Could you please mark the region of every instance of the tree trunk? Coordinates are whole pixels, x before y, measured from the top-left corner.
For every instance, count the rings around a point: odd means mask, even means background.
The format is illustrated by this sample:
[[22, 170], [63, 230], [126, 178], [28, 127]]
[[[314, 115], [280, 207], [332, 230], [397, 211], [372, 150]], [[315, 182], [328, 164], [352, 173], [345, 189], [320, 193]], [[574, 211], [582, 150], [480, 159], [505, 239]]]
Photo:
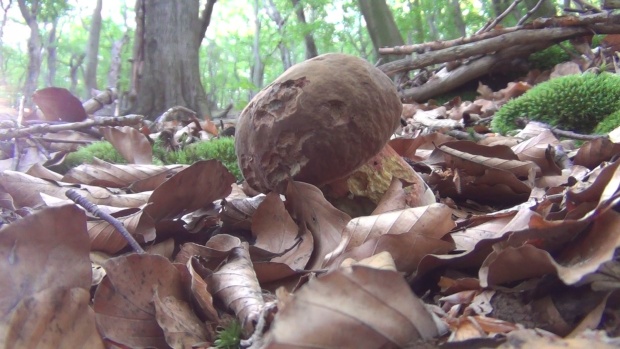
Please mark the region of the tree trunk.
[[91, 25], [89, 32], [89, 38], [86, 53], [86, 65], [84, 78], [86, 87], [85, 98], [91, 98], [91, 91], [97, 89], [97, 74], [98, 54], [102, 20], [101, 12], [102, 8], [102, 0], [97, 0], [97, 4], [92, 16]]
[[29, 107], [33, 107], [32, 99], [32, 95], [37, 88], [41, 65], [42, 57], [41, 59], [42, 40], [39, 31], [37, 20], [36, 18], [38, 10], [38, 1], [35, 0], [30, 2], [31, 6], [30, 8], [26, 5], [26, 0], [18, 0], [20, 11], [30, 29], [30, 35], [27, 46], [29, 59], [25, 82], [23, 90], [25, 99], [25, 106]]
[[453, 13], [454, 24], [461, 38], [466, 36], [466, 26], [462, 13], [460, 6], [460, 1], [458, 0], [451, 0], [451, 5]]
[[72, 94], [76, 95], [77, 87], [78, 73], [81, 67], [85, 57], [85, 54], [72, 54], [69, 64], [70, 73], [70, 77], [71, 81], [69, 90]]
[[[260, 53], [260, 36], [261, 24], [260, 19], [258, 16], [260, 8], [259, 0], [254, 0], [254, 22], [255, 28], [253, 46], [253, 58], [254, 62], [251, 68], [251, 80], [254, 85], [259, 90], [263, 87], [264, 70], [264, 65], [261, 58]], [[250, 91], [250, 98], [251, 98], [259, 91]]]
[[291, 53], [286, 44], [284, 40], [286, 36], [284, 29], [285, 20], [283, 18], [272, 0], [266, 0], [265, 5], [266, 11], [268, 15], [275, 23], [278, 29], [280, 35], [280, 39], [278, 45], [283, 66], [284, 71], [292, 66], [292, 62]]
[[[308, 59], [318, 56], [318, 51], [312, 34], [308, 32], [304, 37], [305, 47], [305, 58]], [[302, 5], [300, 5], [299, 0], [291, 0], [295, 8], [296, 15], [300, 23], [305, 27], [307, 24], [304, 12]]]
[[[6, 25], [8, 18], [8, 11], [12, 4], [12, 0], [8, 0], [6, 4], [5, 4], [4, 0], [0, 0], [0, 6], [3, 12], [2, 18], [0, 22], [0, 48], [3, 44], [3, 39], [4, 29]], [[5, 74], [0, 74], [0, 84], [4, 87], [6, 84], [6, 78]], [[0, 49], [0, 67], [4, 67], [4, 57]]]
[[[557, 11], [554, 1], [546, 0], [541, 4], [540, 8], [536, 10], [530, 18], [530, 20], [543, 17], [546, 18], [554, 17], [556, 15]], [[528, 11], [536, 6], [539, 0], [525, 0], [524, 3], [526, 6]]]
[[140, 81], [136, 81], [137, 93], [136, 102], [130, 112], [143, 115], [150, 119], [154, 119], [170, 108], [176, 106], [183, 106], [194, 111], [200, 116], [206, 116], [208, 112], [208, 103], [207, 96], [200, 80], [199, 63], [199, 49], [210, 19], [210, 15], [216, 0], [208, 0], [202, 16], [199, 16], [199, 2], [194, 0], [150, 0], [146, 1], [138, 0], [137, 7], [142, 6], [144, 13], [143, 37], [135, 37], [143, 45], [133, 52], [143, 51], [143, 62], [139, 56], [134, 58], [134, 64], [142, 68], [137, 77]]
[[58, 18], [55, 18], [52, 22], [52, 26], [48, 35], [48, 38], [46, 46], [47, 56], [47, 74], [45, 84], [47, 86], [55, 86], [55, 80], [57, 65], [57, 49], [58, 39], [56, 34], [58, 21]]
[[425, 42], [425, 35], [426, 29], [424, 28], [423, 15], [423, 11], [419, 0], [410, 0], [409, 5], [410, 9], [412, 13], [413, 21], [414, 33], [413, 37], [414, 41], [413, 43], [418, 44]]
[[[365, 20], [377, 57], [380, 57], [378, 53], [379, 48], [398, 46], [404, 45], [404, 41], [396, 25], [392, 14], [385, 0], [358, 0], [359, 6]], [[397, 56], [388, 56], [383, 58], [385, 63], [402, 58]]]
[[[116, 88], [118, 92], [119, 90], [118, 82], [121, 71], [122, 65], [122, 50], [125, 45], [129, 40], [128, 31], [128, 27], [127, 29], [121, 38], [113, 42], [110, 54], [111, 60], [110, 68], [108, 72], [107, 81], [107, 88]], [[123, 15], [124, 23], [127, 28], [127, 17], [126, 8], [124, 8]]]

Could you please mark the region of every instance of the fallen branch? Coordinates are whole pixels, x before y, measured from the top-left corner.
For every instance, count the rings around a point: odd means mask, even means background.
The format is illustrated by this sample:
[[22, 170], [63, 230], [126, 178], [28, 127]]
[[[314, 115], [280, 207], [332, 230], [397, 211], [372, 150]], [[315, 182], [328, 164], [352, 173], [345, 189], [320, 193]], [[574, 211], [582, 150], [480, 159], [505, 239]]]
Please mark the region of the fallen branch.
[[97, 117], [97, 118], [79, 122], [60, 124], [38, 124], [30, 127], [9, 129], [5, 131], [0, 129], [0, 141], [7, 140], [14, 138], [23, 137], [35, 134], [40, 134], [70, 130], [75, 130], [97, 126], [126, 126], [135, 125], [141, 122], [145, 116], [133, 114], [120, 117]]

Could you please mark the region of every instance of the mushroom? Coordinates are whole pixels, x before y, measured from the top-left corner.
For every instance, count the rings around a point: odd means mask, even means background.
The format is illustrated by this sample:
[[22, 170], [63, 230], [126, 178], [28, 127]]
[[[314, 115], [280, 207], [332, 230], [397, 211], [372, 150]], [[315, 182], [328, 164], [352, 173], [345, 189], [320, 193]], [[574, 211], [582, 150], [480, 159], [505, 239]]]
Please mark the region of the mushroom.
[[384, 73], [363, 59], [343, 54], [325, 54], [293, 66], [255, 96], [241, 113], [236, 132], [235, 148], [241, 170], [249, 186], [259, 191], [283, 191], [286, 179], [291, 178], [319, 186], [345, 177], [365, 163], [382, 149], [400, 123], [402, 105], [394, 84]]

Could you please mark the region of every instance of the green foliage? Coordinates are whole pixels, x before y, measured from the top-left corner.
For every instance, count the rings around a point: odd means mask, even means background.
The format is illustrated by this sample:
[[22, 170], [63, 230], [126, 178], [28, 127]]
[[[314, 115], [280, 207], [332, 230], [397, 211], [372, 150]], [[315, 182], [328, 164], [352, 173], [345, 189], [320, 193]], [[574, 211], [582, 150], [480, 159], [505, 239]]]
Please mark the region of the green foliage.
[[169, 152], [165, 151], [161, 145], [156, 142], [153, 151], [154, 157], [158, 158], [165, 164], [191, 164], [200, 160], [215, 159], [219, 160], [236, 178], [241, 179], [242, 177], [241, 172], [238, 166], [234, 145], [234, 139], [231, 137], [221, 137], [202, 142], [192, 143], [188, 145], [183, 149], [179, 151], [173, 151]]
[[64, 163], [67, 168], [72, 168], [85, 163], [92, 163], [94, 157], [96, 157], [107, 162], [119, 164], [128, 163], [112, 145], [112, 144], [106, 141], [100, 141], [81, 148], [74, 152], [67, 154]]
[[216, 339], [214, 342], [215, 347], [221, 349], [235, 349], [239, 348], [241, 337], [241, 327], [238, 321], [234, 320], [226, 326], [218, 330]]
[[501, 133], [505, 133], [516, 128], [516, 120], [521, 117], [533, 120], [538, 120], [556, 126], [580, 132], [589, 133], [593, 131], [598, 123], [603, 120], [609, 115], [620, 109], [620, 76], [608, 73], [597, 74], [586, 73], [579, 75], [571, 75], [558, 78], [539, 84], [520, 97], [510, 101], [502, 107], [495, 115], [491, 125], [494, 130]]
[[536, 52], [530, 55], [528, 59], [530, 63], [532, 69], [546, 70], [551, 69], [557, 64], [570, 60], [570, 57], [568, 53], [558, 45], [554, 45], [541, 51]]

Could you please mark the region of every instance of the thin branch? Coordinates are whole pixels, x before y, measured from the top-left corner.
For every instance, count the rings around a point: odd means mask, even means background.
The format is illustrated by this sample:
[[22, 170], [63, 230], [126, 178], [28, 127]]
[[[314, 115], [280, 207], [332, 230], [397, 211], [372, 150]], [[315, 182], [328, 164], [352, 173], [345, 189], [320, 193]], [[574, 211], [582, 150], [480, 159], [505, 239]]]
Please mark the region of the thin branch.
[[522, 0], [515, 0], [508, 8], [493, 21], [489, 23], [482, 28], [478, 31], [475, 33], [478, 34], [489, 31], [499, 24]]
[[90, 213], [98, 217], [112, 225], [127, 241], [136, 253], [142, 254], [146, 253], [139, 244], [134, 238], [126, 229], [121, 222], [109, 214], [100, 210], [97, 206], [90, 202], [84, 197], [79, 194], [75, 189], [70, 189], [66, 191], [65, 195], [70, 199]]
[[546, 0], [538, 0], [538, 1], [535, 6], [531, 9], [518, 21], [517, 26], [519, 26], [523, 24], [527, 19], [531, 17], [532, 14], [540, 8], [544, 1], [548, 1]]

